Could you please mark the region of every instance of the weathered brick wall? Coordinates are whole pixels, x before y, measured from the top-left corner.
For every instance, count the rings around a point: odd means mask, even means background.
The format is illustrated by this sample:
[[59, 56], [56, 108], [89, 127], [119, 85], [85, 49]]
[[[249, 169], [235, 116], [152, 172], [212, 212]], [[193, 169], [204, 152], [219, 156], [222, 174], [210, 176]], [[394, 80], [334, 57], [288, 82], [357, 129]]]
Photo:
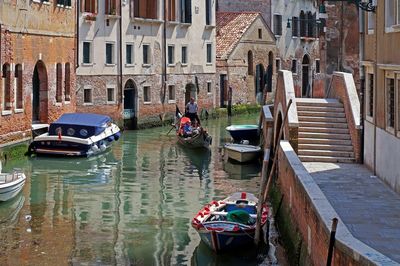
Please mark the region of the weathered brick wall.
[[[133, 81], [137, 90], [138, 101], [137, 112], [138, 124], [145, 123], [155, 120], [159, 120], [167, 115], [169, 118], [175, 114], [176, 104], [183, 113], [185, 109], [185, 91], [187, 83], [195, 85], [195, 75], [197, 78], [199, 87], [197, 95], [199, 110], [205, 109], [208, 110], [214, 107], [214, 95], [217, 93], [214, 74], [178, 75], [168, 75], [167, 85], [175, 85], [175, 101], [168, 101], [168, 88], [166, 88], [164, 105], [161, 101], [163, 92], [161, 75], [152, 74], [154, 75], [123, 75], [123, 86], [129, 80]], [[90, 112], [110, 115], [113, 119], [118, 121], [122, 120], [123, 105], [118, 101], [120, 93], [117, 76], [82, 76], [78, 76], [77, 86], [78, 90], [77, 97], [77, 111], [82, 112]], [[107, 85], [115, 85], [117, 100], [114, 104], [107, 103]], [[92, 96], [93, 104], [84, 104], [84, 87], [90, 84], [92, 91]], [[150, 86], [151, 96], [151, 103], [144, 103], [143, 86]], [[207, 93], [207, 82], [211, 81], [211, 93]]]
[[[278, 176], [275, 189], [279, 193], [273, 192], [273, 194], [278, 195], [277, 200], [282, 200], [280, 208], [276, 215], [281, 218], [278, 228], [284, 236], [291, 239], [284, 239], [283, 242], [293, 244], [291, 251], [295, 253], [289, 255], [292, 263], [302, 265], [325, 265], [327, 259], [330, 234], [329, 228], [331, 224], [331, 219], [338, 216], [315, 182], [302, 165], [294, 151], [287, 142], [281, 142], [278, 153]], [[354, 238], [347, 229], [341, 223], [337, 229], [336, 240], [333, 256], [332, 265], [375, 265], [382, 255], [373, 250]]]
[[[75, 111], [75, 55], [74, 51], [75, 41], [73, 37], [68, 37], [22, 34], [10, 32], [7, 26], [2, 25], [1, 35], [1, 64], [9, 63], [11, 67], [11, 108], [10, 113], [0, 115], [0, 144], [18, 140], [30, 136], [31, 132], [32, 118], [32, 83], [35, 66], [39, 61], [43, 62], [46, 70], [44, 74], [47, 75], [47, 91], [40, 92], [48, 95], [40, 104], [42, 116], [41, 123], [48, 123], [58, 118], [62, 113]], [[70, 64], [71, 75], [70, 77], [71, 99], [68, 103], [63, 96], [62, 102], [56, 102], [56, 63], [62, 63], [63, 69], [63, 95], [64, 95], [65, 65], [68, 61]], [[23, 74], [23, 111], [16, 110], [15, 88], [16, 84], [15, 73], [15, 66], [21, 63]], [[4, 79], [0, 76], [0, 102], [2, 102], [3, 88]]]
[[269, 27], [271, 26], [271, 0], [245, 0], [247, 1], [239, 0], [218, 0], [217, 12], [218, 11], [227, 12], [231, 11], [236, 12], [252, 12], [256, 11], [261, 13], [264, 19]]

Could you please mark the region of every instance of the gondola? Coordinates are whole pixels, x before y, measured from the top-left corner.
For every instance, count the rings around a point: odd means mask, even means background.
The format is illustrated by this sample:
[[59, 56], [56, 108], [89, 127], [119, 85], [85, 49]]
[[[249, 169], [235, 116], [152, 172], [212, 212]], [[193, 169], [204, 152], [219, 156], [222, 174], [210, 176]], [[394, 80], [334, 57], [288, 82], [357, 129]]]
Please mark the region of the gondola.
[[190, 135], [187, 131], [186, 133], [184, 129], [185, 124], [191, 123], [190, 119], [186, 117], [185, 117], [180, 118], [180, 119], [176, 134], [178, 143], [188, 148], [207, 148], [211, 145], [212, 141], [212, 138], [205, 129], [200, 126], [196, 127], [196, 126], [192, 127], [191, 130]]

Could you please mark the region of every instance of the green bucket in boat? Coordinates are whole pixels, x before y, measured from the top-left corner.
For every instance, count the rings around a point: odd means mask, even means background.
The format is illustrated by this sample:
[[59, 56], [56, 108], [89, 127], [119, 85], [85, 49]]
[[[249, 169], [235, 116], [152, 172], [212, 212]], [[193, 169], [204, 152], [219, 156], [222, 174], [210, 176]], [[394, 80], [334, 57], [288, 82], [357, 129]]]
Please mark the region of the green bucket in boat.
[[250, 217], [249, 213], [243, 210], [235, 210], [228, 212], [227, 216], [227, 220], [231, 222], [234, 222], [244, 224], [248, 224], [250, 221]]

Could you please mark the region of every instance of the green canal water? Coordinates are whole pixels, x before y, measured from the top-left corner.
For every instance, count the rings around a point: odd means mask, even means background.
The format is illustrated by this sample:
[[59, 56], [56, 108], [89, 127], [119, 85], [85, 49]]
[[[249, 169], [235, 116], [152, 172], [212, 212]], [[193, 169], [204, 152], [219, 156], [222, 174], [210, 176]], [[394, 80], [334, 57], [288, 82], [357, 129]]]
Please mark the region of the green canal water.
[[[196, 151], [186, 150], [177, 144], [174, 134], [167, 135], [168, 127], [136, 131], [125, 131], [122, 137], [107, 153], [91, 158], [56, 158], [34, 157], [18, 161], [8, 161], [3, 167], [3, 172], [10, 171], [14, 168], [22, 168], [28, 178], [22, 193], [11, 201], [0, 204], [0, 265], [63, 265], [67, 264], [84, 265], [247, 265], [268, 264], [268, 256], [264, 253], [256, 253], [253, 248], [249, 251], [238, 251], [232, 254], [216, 255], [206, 247], [190, 224], [192, 217], [203, 205], [214, 199], [221, 199], [237, 191], [258, 192], [260, 165], [256, 164], [242, 166], [230, 163], [223, 159], [221, 152], [222, 145], [230, 140], [225, 128], [228, 124], [228, 119], [203, 121], [204, 125], [213, 137], [213, 142], [210, 150]], [[257, 115], [233, 118], [230, 122], [234, 124], [246, 123], [257, 124]]]

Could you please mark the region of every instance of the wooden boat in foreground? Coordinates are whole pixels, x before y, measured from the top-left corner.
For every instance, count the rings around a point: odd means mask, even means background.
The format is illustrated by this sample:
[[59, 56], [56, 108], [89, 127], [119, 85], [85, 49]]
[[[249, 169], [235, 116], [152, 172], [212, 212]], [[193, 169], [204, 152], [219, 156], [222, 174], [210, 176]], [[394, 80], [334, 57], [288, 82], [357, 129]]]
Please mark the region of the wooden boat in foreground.
[[[244, 192], [237, 192], [223, 200], [217, 201], [213, 201], [202, 208], [192, 220], [192, 226], [199, 234], [203, 242], [216, 252], [237, 249], [235, 248], [250, 246], [254, 240], [256, 226], [257, 208], [258, 200], [253, 194]], [[267, 221], [269, 211], [266, 205], [262, 207], [261, 220], [261, 228], [265, 225]]]
[[0, 201], [6, 201], [11, 199], [17, 195], [22, 189], [25, 183], [26, 179], [26, 178], [25, 174], [21, 172], [15, 172], [11, 173], [0, 173]]
[[177, 136], [178, 143], [179, 143], [184, 146], [190, 148], [207, 148], [211, 145], [212, 141], [212, 137], [210, 136], [206, 130], [201, 127], [197, 127], [192, 130], [190, 135], [187, 135], [184, 133], [182, 128], [185, 123], [190, 123], [190, 119], [186, 117], [182, 117], [180, 121], [180, 124], [176, 134]]
[[261, 148], [258, 146], [249, 145], [241, 144], [235, 144], [229, 143], [224, 145], [224, 147], [225, 151], [229, 158], [242, 163], [243, 163], [255, 160], [258, 158], [261, 152]]

